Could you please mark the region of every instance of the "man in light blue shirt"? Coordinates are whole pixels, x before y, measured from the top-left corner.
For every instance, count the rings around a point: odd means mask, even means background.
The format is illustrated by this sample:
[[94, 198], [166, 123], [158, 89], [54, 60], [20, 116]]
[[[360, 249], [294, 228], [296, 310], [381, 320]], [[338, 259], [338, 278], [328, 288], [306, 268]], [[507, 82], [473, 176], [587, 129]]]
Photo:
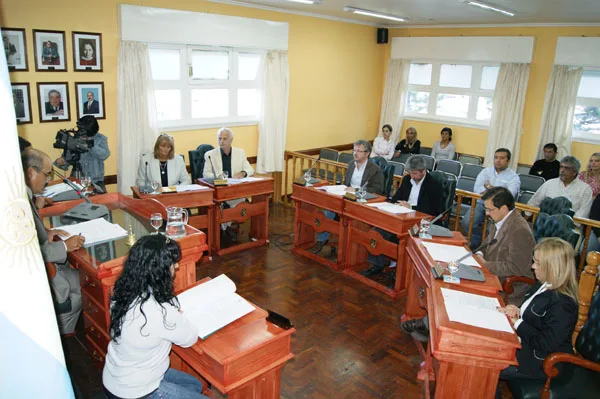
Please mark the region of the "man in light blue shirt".
[[[516, 198], [520, 188], [520, 180], [518, 175], [508, 167], [511, 157], [511, 151], [505, 148], [498, 148], [494, 155], [494, 166], [483, 169], [477, 177], [474, 187], [474, 192], [480, 194], [492, 187], [506, 187], [512, 194]], [[473, 222], [472, 234], [470, 244], [471, 249], [475, 249], [481, 244], [482, 236], [482, 226], [485, 219], [485, 210], [482, 201], [478, 200], [475, 211]], [[469, 206], [469, 210], [461, 222], [464, 231], [468, 233], [471, 212]]]

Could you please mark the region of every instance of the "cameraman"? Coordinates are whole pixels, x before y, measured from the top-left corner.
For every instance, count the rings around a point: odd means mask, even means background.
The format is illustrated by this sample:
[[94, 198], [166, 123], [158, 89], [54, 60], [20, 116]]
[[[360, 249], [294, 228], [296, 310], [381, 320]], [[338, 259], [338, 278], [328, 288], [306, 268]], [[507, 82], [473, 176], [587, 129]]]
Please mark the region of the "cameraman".
[[[99, 126], [97, 121], [93, 115], [87, 115], [80, 118], [77, 123], [78, 131], [82, 136], [93, 139], [93, 146], [87, 151], [80, 154], [80, 162], [84, 173], [90, 177], [92, 182], [102, 188], [103, 191], [106, 192], [104, 181], [104, 162], [110, 155], [110, 151], [107, 142], [107, 137], [98, 132]], [[58, 167], [67, 171], [73, 157], [72, 151], [66, 151], [66, 159], [63, 157], [57, 158], [54, 163]]]

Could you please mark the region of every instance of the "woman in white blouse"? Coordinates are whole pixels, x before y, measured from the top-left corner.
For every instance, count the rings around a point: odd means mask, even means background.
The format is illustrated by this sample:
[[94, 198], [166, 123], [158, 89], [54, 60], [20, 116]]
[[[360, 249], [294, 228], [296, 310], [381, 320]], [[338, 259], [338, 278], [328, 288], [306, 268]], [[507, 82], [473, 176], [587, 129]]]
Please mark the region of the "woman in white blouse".
[[445, 159], [450, 160], [454, 159], [455, 151], [455, 146], [452, 142], [452, 130], [448, 127], [444, 127], [441, 131], [441, 140], [434, 143], [431, 154], [437, 161]]
[[148, 175], [148, 183], [150, 184], [154, 181], [159, 182], [161, 187], [164, 187], [183, 184], [191, 184], [191, 179], [188, 173], [182, 156], [175, 154], [173, 137], [169, 134], [163, 133], [157, 139], [153, 152], [142, 156], [138, 169], [136, 183], [139, 186], [145, 186], [146, 172]]
[[391, 160], [394, 154], [395, 143], [391, 139], [392, 128], [390, 124], [385, 124], [382, 128], [381, 134], [376, 137], [373, 144], [373, 150], [371, 154], [371, 157], [379, 156], [383, 157], [387, 160]]
[[520, 378], [537, 379], [546, 379], [542, 366], [545, 357], [554, 352], [573, 353], [571, 339], [578, 316], [578, 301], [575, 256], [574, 251], [570, 244], [559, 238], [552, 237], [544, 239], [538, 243], [534, 249], [532, 270], [533, 268], [537, 282], [527, 293], [520, 308], [511, 304], [498, 310], [507, 315], [514, 327], [522, 346], [516, 353], [519, 366], [509, 366], [500, 372], [500, 379], [516, 379]]

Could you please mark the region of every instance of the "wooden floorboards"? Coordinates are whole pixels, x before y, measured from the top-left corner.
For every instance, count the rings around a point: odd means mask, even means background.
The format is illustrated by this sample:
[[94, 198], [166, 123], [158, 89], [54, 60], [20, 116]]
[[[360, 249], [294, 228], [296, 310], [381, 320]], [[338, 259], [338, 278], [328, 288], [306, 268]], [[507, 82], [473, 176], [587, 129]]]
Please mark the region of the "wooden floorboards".
[[[293, 209], [273, 204], [269, 218], [270, 246], [214, 258], [212, 263], [199, 263], [197, 268], [198, 278], [226, 273], [237, 285], [239, 294], [265, 309], [271, 309], [289, 318], [294, 324], [297, 330], [292, 339], [292, 350], [296, 357], [287, 363], [282, 372], [281, 398], [309, 398], [320, 399], [423, 398], [424, 394], [422, 382], [416, 379], [420, 357], [412, 339], [401, 332], [398, 322], [405, 308], [405, 298], [393, 299], [337, 272], [290, 253], [293, 229]], [[71, 371], [84, 396], [92, 398], [99, 388], [101, 372], [92, 368], [78, 344], [80, 337], [65, 344]], [[247, 236], [248, 226], [243, 225], [239, 234]]]

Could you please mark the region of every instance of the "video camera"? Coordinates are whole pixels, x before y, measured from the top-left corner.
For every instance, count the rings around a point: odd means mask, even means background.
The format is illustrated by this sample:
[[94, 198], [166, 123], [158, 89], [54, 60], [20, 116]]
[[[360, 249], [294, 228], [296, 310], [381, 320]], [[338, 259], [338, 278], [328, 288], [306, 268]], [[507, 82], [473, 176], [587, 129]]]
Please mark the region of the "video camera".
[[95, 118], [89, 114], [80, 118], [77, 123], [77, 130], [73, 129], [62, 129], [57, 132], [55, 139], [54, 148], [64, 149], [65, 153], [69, 151], [79, 154], [87, 152], [94, 146], [94, 140], [93, 136], [98, 132], [99, 128], [98, 124]]

